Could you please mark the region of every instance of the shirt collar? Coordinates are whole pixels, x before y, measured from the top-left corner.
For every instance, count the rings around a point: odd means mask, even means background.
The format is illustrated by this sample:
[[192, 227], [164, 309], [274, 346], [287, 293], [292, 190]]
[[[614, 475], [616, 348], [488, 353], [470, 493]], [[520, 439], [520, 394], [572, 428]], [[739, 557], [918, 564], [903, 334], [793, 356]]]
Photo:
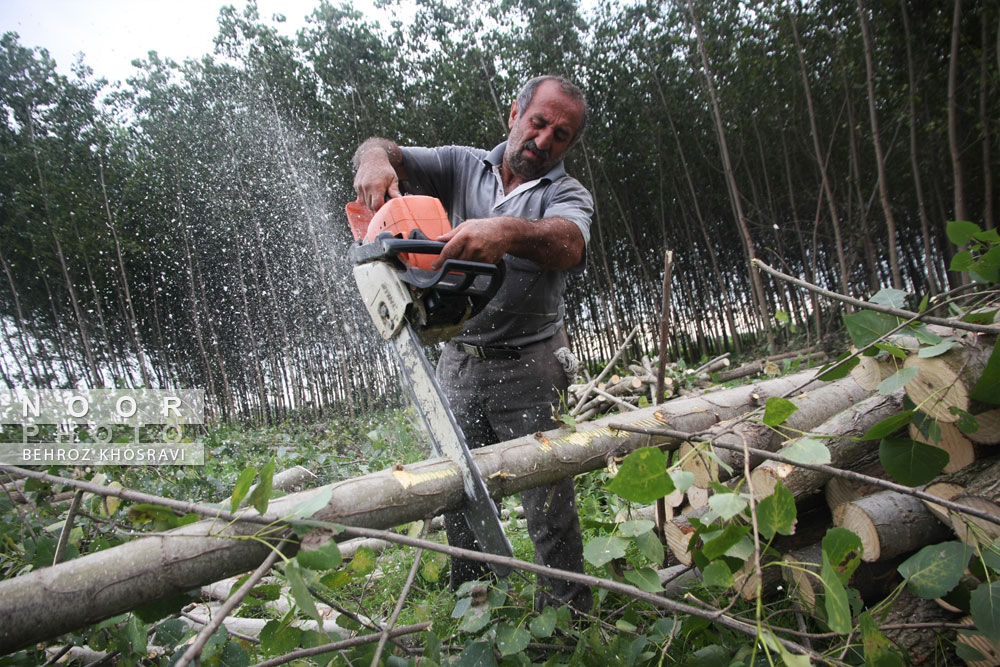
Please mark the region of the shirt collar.
[[[502, 166], [503, 157], [507, 144], [506, 140], [493, 149], [484, 159], [484, 163], [490, 168], [497, 166]], [[547, 173], [537, 180], [541, 180], [554, 181], [566, 175], [564, 161], [560, 161]]]

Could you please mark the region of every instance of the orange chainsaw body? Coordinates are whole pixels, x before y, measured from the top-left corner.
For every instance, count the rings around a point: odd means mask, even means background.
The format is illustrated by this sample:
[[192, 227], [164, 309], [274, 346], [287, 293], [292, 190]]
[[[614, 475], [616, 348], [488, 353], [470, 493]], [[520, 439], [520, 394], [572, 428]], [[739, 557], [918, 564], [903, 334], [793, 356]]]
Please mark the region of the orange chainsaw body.
[[[373, 215], [369, 209], [359, 202], [352, 202], [347, 205], [346, 210], [356, 239], [364, 238], [364, 243], [371, 243], [381, 234], [387, 232], [394, 238], [407, 239], [419, 238], [433, 240], [451, 230], [451, 224], [447, 214], [440, 200], [434, 197], [415, 195], [391, 198]], [[400, 253], [399, 258], [410, 267], [431, 270], [431, 264], [436, 259], [436, 255], [413, 253]], [[364, 217], [371, 218], [365, 223]]]

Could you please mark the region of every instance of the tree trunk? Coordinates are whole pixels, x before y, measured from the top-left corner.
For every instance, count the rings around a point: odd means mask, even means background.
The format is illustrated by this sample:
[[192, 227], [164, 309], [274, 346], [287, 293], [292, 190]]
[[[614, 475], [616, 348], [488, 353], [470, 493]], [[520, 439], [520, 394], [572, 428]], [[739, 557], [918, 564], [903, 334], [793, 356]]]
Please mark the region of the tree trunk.
[[875, 151], [879, 194], [886, 221], [888, 256], [893, 288], [903, 290], [903, 283], [899, 265], [896, 225], [888, 191], [888, 181], [878, 122], [874, 84], [874, 49], [868, 22], [867, 13], [861, 0], [857, 0], [864, 45], [866, 68], [866, 81], [868, 93], [868, 103], [873, 143]]
[[955, 0], [954, 5], [948, 77], [947, 100], [948, 136], [954, 183], [954, 219], [961, 220], [968, 220], [964, 194], [964, 185], [958, 131], [958, 111], [957, 90], [961, 13], [961, 0]]

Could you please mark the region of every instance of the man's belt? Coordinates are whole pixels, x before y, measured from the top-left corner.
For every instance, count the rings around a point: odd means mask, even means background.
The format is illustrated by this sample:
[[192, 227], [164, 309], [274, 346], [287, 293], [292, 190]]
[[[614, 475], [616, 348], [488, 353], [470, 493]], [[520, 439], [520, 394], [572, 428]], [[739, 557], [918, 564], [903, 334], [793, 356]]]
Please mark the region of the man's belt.
[[455, 342], [456, 347], [461, 351], [469, 355], [482, 359], [502, 359], [515, 360], [520, 359], [520, 353], [521, 347], [506, 346], [504, 347], [494, 347], [474, 345], [460, 342]]

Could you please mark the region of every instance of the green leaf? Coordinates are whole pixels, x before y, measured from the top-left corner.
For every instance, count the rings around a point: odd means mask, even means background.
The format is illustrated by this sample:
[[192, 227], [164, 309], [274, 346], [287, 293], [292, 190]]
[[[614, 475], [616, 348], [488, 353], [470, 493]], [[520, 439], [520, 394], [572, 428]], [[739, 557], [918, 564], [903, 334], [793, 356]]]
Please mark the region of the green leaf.
[[903, 388], [909, 382], [916, 377], [919, 369], [915, 366], [907, 368], [902, 368], [891, 376], [880, 382], [877, 388], [878, 395], [890, 395]]
[[272, 482], [275, 465], [275, 461], [273, 457], [262, 469], [258, 483], [253, 489], [250, 495], [249, 501], [260, 514], [265, 514], [269, 503], [272, 490]]
[[712, 495], [708, 501], [710, 508], [720, 517], [724, 520], [728, 520], [741, 513], [747, 506], [747, 501], [741, 495], [733, 493], [725, 493]]
[[544, 638], [550, 637], [555, 629], [557, 618], [556, 610], [551, 606], [546, 606], [539, 615], [533, 618], [529, 624], [530, 631], [535, 637]]
[[298, 647], [303, 633], [301, 629], [283, 624], [275, 619], [267, 623], [261, 631], [260, 636], [261, 648], [266, 656], [274, 656], [283, 655], [290, 652]]
[[240, 503], [249, 491], [256, 473], [255, 468], [249, 467], [241, 472], [235, 485], [231, 500], [231, 511], [235, 512], [240, 505]]
[[648, 593], [656, 593], [662, 591], [663, 589], [656, 571], [651, 568], [645, 567], [637, 569], [631, 570], [626, 570], [624, 574], [625, 579], [641, 590]]
[[464, 616], [458, 627], [459, 631], [470, 633], [476, 633], [483, 629], [489, 622], [491, 617], [489, 605], [482, 605], [480, 606], [473, 606]]
[[822, 562], [820, 576], [824, 587], [825, 597], [825, 608], [827, 616], [827, 623], [833, 631], [843, 635], [851, 632], [851, 613], [846, 590], [831, 562], [825, 550], [822, 554]]
[[1000, 581], [995, 581], [988, 585], [982, 584], [972, 592], [970, 604], [971, 615], [979, 632], [986, 636], [994, 644], [1000, 643]]
[[952, 414], [957, 416], [958, 420], [955, 422], [960, 431], [965, 434], [973, 434], [977, 432], [979, 428], [978, 422], [975, 416], [955, 406], [950, 406], [948, 411]]
[[896, 318], [889, 315], [868, 310], [863, 310], [856, 313], [842, 316], [852, 342], [858, 348], [863, 348], [886, 336], [898, 326]]
[[328, 505], [333, 493], [333, 487], [327, 486], [314, 491], [310, 490], [311, 495], [292, 509], [287, 518], [290, 519], [297, 517], [307, 519], [311, 518], [316, 512]]
[[909, 295], [906, 291], [892, 288], [883, 288], [869, 299], [869, 302], [876, 304], [903, 310], [906, 306], [906, 300]]
[[711, 587], [728, 588], [733, 585], [734, 580], [732, 572], [723, 559], [711, 561], [702, 571], [702, 580], [704, 584]]
[[862, 436], [861, 440], [865, 441], [870, 440], [878, 440], [896, 432], [913, 421], [915, 411], [907, 410], [887, 418], [874, 425]]
[[829, 464], [831, 460], [829, 449], [821, 442], [815, 439], [806, 437], [802, 437], [791, 441], [778, 452], [781, 456], [797, 463], [814, 464]]
[[374, 571], [376, 561], [375, 552], [368, 547], [361, 547], [356, 550], [355, 554], [350, 563], [350, 568], [357, 576], [366, 576]]
[[777, 533], [785, 535], [793, 535], [797, 517], [797, 511], [793, 494], [779, 481], [773, 493], [759, 502], [756, 510], [759, 530], [764, 539], [770, 540]]
[[946, 222], [946, 233], [950, 241], [957, 246], [964, 246], [978, 234], [982, 232], [981, 228], [973, 222], [961, 220], [954, 220]]
[[845, 352], [834, 362], [824, 367], [832, 370], [821, 371], [818, 377], [819, 380], [829, 382], [846, 377], [854, 367], [860, 363], [859, 357], [854, 357], [849, 361], [842, 363], [841, 362], [851, 356], [851, 352]]
[[608, 490], [631, 502], [650, 503], [673, 492], [674, 486], [670, 477], [666, 472], [667, 463], [666, 456], [658, 448], [648, 447], [633, 451], [626, 457], [614, 479], [607, 486]]
[[963, 273], [972, 270], [975, 266], [975, 261], [970, 251], [966, 250], [958, 252], [954, 255], [949, 266], [949, 271], [953, 271]]
[[989, 244], [1000, 244], [1000, 232], [995, 228], [984, 230], [975, 234], [974, 233], [974, 238], [979, 241]]
[[960, 542], [952, 541], [925, 547], [899, 565], [898, 570], [912, 592], [921, 598], [934, 599], [944, 595], [956, 587], [964, 573], [971, 555], [970, 547]]
[[925, 325], [920, 324], [920, 325], [911, 326], [909, 330], [922, 345], [936, 345], [944, 341], [941, 337], [928, 330]]
[[458, 659], [453, 663], [449, 663], [457, 667], [496, 667], [496, 661], [493, 652], [492, 643], [487, 641], [477, 641], [468, 643], [462, 649]]
[[798, 408], [793, 402], [787, 399], [779, 397], [769, 397], [766, 402], [765, 413], [763, 418], [763, 422], [766, 426], [773, 427], [777, 426], [785, 422]]
[[219, 657], [218, 663], [219, 667], [248, 667], [251, 663], [249, 655], [237, 641], [230, 641], [224, 647]]
[[524, 628], [515, 626], [509, 623], [500, 623], [496, 629], [496, 636], [497, 646], [502, 656], [516, 655], [522, 653], [528, 646], [531, 636], [529, 632]]
[[954, 347], [957, 343], [951, 340], [945, 340], [938, 344], [921, 348], [918, 352], [918, 358], [931, 358], [942, 355]]
[[788, 323], [790, 319], [788, 313], [781, 310], [777, 310], [774, 315], [775, 318], [779, 323], [784, 324]]
[[[988, 282], [995, 283], [1000, 281], [1000, 246], [991, 249], [982, 255], [977, 262], [976, 267], [976, 272], [983, 276]], [[993, 323], [991, 319], [989, 323]]]
[[658, 567], [662, 565], [664, 558], [664, 548], [659, 538], [654, 532], [650, 531], [651, 532], [641, 533], [634, 538], [641, 554]]
[[905, 663], [899, 655], [892, 650], [892, 645], [888, 640], [879, 630], [874, 620], [869, 612], [865, 611], [859, 617], [859, 626], [861, 633], [866, 667], [904, 667]]
[[293, 598], [301, 611], [314, 620], [321, 623], [322, 619], [315, 605], [312, 594], [310, 593], [296, 562], [291, 562], [286, 565], [285, 574], [290, 586], [290, 590]]
[[644, 533], [647, 533], [653, 529], [655, 525], [653, 521], [638, 519], [624, 522], [618, 525], [618, 529], [621, 534], [626, 537], [634, 537]]
[[669, 473], [675, 486], [675, 489], [684, 494], [693, 484], [695, 480], [694, 474], [690, 472], [677, 469], [679, 470], [674, 470]]
[[126, 625], [125, 630], [125, 635], [132, 653], [138, 655], [145, 656], [147, 649], [147, 635], [145, 623], [139, 619], [137, 615], [132, 615]]
[[874, 347], [879, 350], [884, 351], [897, 358], [903, 360], [908, 356], [908, 351], [896, 345], [891, 344], [889, 343], [879, 342], [874, 344]]
[[945, 450], [906, 438], [883, 438], [879, 448], [879, 458], [885, 470], [899, 483], [912, 487], [927, 483], [939, 474], [949, 461], [949, 455]]
[[300, 549], [296, 555], [296, 559], [300, 566], [310, 570], [319, 571], [325, 571], [332, 570], [340, 566], [342, 562], [342, 558], [341, 553], [337, 544], [331, 541], [327, 544], [317, 549], [306, 550]]
[[975, 324], [992, 325], [998, 312], [1000, 312], [1000, 308], [988, 311], [970, 313], [962, 317], [962, 321]]
[[995, 343], [987, 364], [980, 378], [969, 396], [975, 400], [992, 404], [1000, 404], [1000, 351], [1000, 344]]
[[589, 541], [584, 549], [584, 556], [589, 563], [596, 567], [600, 567], [616, 558], [624, 558], [626, 551], [628, 542], [624, 539], [612, 536], [597, 537]]
[[177, 646], [182, 642], [189, 633], [188, 627], [184, 621], [178, 618], [172, 618], [164, 621], [155, 626], [155, 643], [159, 646], [170, 648]]
[[830, 563], [840, 575], [842, 582], [846, 584], [861, 561], [861, 556], [863, 552], [863, 546], [859, 537], [850, 530], [840, 527], [829, 528], [821, 543], [822, 550], [828, 557]]
[[688, 656], [684, 667], [729, 667], [731, 660], [730, 651], [719, 645], [710, 645], [695, 651]]
[[706, 541], [701, 550], [703, 555], [709, 560], [714, 560], [725, 554], [729, 549], [739, 543], [743, 536], [749, 532], [750, 526], [741, 526], [733, 524], [729, 524], [716, 536]]

